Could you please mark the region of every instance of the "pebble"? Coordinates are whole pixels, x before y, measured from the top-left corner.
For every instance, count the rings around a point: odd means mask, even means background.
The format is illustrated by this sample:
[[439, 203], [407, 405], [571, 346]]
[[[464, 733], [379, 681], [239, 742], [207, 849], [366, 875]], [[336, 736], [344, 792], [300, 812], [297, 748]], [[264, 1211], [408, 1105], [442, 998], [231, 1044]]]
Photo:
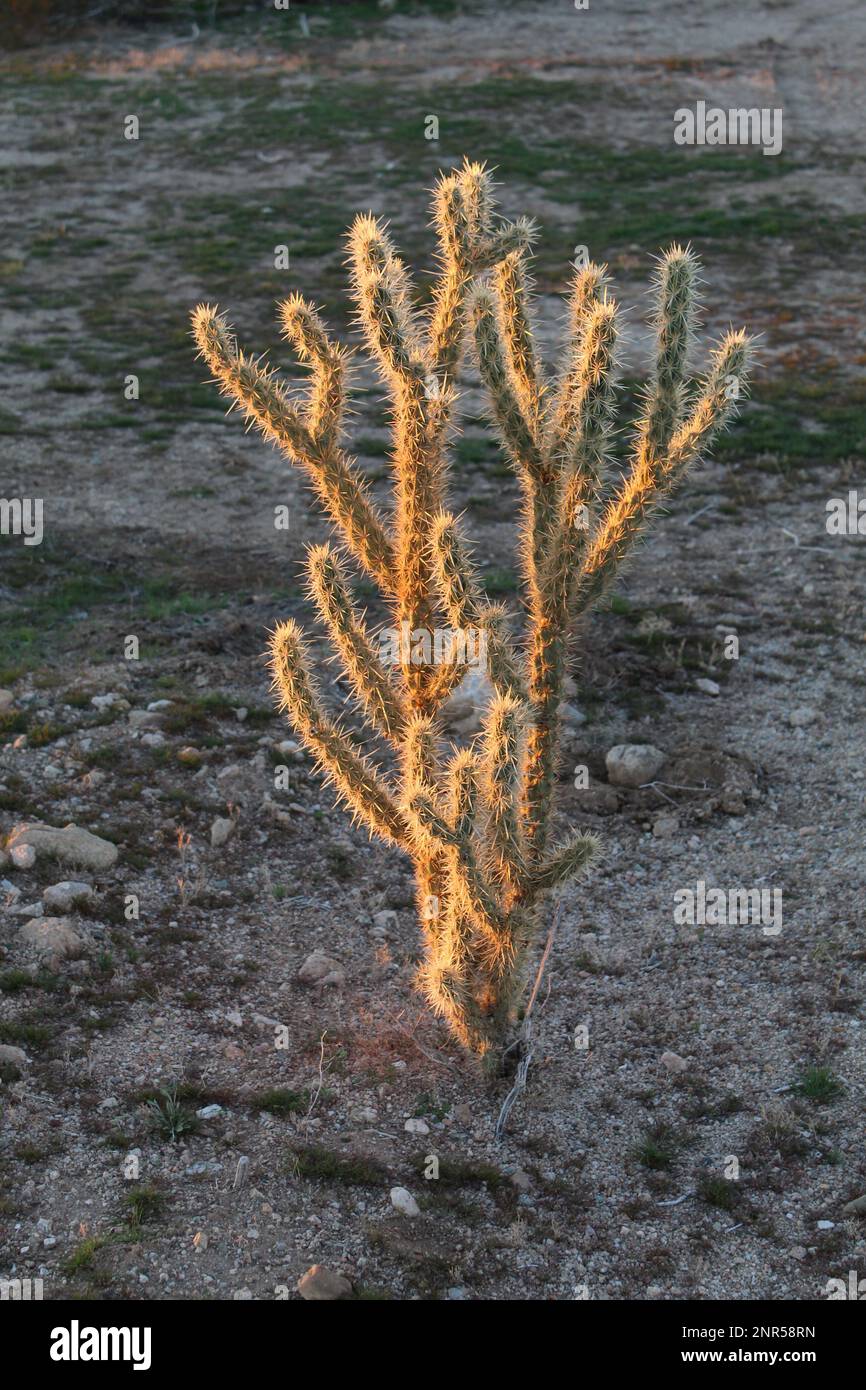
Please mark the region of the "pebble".
[[117, 707], [122, 711], [127, 711], [130, 709], [129, 702], [116, 692], [112, 691], [104, 694], [98, 695], [91, 697], [91, 704], [98, 710], [103, 711], [112, 708]]
[[342, 987], [345, 983], [345, 972], [340, 962], [320, 951], [314, 951], [308, 956], [299, 970], [297, 978], [301, 984]]
[[678, 818], [674, 815], [661, 815], [653, 822], [652, 829], [653, 836], [657, 838], [669, 838], [676, 833], [679, 827]]
[[58, 912], [62, 915], [70, 911], [75, 906], [92, 900], [94, 896], [93, 888], [88, 884], [78, 881], [62, 881], [48, 887], [43, 891], [42, 898], [43, 904], [46, 910]]
[[18, 940], [40, 960], [55, 968], [65, 960], [77, 958], [83, 954], [85, 947], [84, 941], [73, 929], [65, 917], [44, 917], [32, 919], [19, 929]]
[[315, 1264], [297, 1281], [296, 1289], [305, 1301], [332, 1301], [340, 1299], [351, 1292], [352, 1286], [348, 1279], [323, 1265]]
[[36, 850], [31, 844], [23, 843], [12, 846], [9, 851], [9, 855], [12, 863], [16, 868], [23, 869], [30, 869], [35, 865], [36, 859]]
[[196, 1112], [199, 1119], [207, 1120], [218, 1117], [224, 1113], [222, 1105], [214, 1103], [203, 1107]]
[[378, 1119], [378, 1111], [372, 1107], [366, 1106], [356, 1108], [351, 1111], [350, 1117], [354, 1122], [363, 1123], [375, 1123]]
[[817, 1229], [825, 1231], [831, 1230], [835, 1228], [835, 1222], [828, 1220], [819, 1220], [817, 1223]]
[[0, 1065], [7, 1064], [17, 1066], [23, 1066], [27, 1064], [27, 1057], [23, 1050], [14, 1046], [6, 1044], [0, 1044]]
[[585, 723], [587, 718], [586, 714], [571, 702], [562, 702], [559, 707], [559, 713], [562, 723], [567, 727], [577, 727]]
[[423, 1119], [417, 1118], [410, 1118], [405, 1121], [404, 1126], [404, 1132], [421, 1135], [426, 1135], [430, 1133], [430, 1129], [427, 1123]]
[[236, 822], [230, 818], [218, 817], [213, 821], [210, 830], [211, 847], [218, 848], [226, 844], [234, 833]]
[[385, 909], [374, 914], [372, 919], [374, 930], [377, 934], [382, 934], [386, 935], [397, 927], [398, 923], [398, 917], [396, 911], [391, 909]]
[[405, 1187], [395, 1187], [390, 1190], [390, 1200], [393, 1207], [404, 1216], [413, 1217], [420, 1215], [420, 1209], [415, 1199]]
[[458, 730], [463, 736], [469, 736], [480, 731], [485, 710], [493, 695], [493, 687], [485, 670], [481, 667], [473, 667], [468, 670], [443, 706], [443, 717], [446, 723]]
[[698, 690], [708, 695], [715, 697], [720, 694], [720, 687], [718, 683], [710, 678], [701, 677], [696, 679], [695, 685]]
[[608, 751], [605, 759], [609, 782], [615, 785], [635, 788], [652, 781], [666, 760], [666, 754], [652, 745], [638, 745], [622, 744], [615, 746]]
[[660, 1058], [661, 1063], [666, 1069], [675, 1074], [680, 1074], [686, 1071], [688, 1067], [688, 1062], [676, 1053], [669, 1051], [665, 1051]]
[[818, 717], [818, 713], [815, 708], [808, 706], [801, 706], [790, 711], [787, 717], [787, 721], [792, 728], [803, 728], [813, 723]]
[[130, 727], [136, 730], [141, 729], [157, 729], [161, 727], [163, 720], [162, 714], [157, 710], [130, 709], [127, 716]]

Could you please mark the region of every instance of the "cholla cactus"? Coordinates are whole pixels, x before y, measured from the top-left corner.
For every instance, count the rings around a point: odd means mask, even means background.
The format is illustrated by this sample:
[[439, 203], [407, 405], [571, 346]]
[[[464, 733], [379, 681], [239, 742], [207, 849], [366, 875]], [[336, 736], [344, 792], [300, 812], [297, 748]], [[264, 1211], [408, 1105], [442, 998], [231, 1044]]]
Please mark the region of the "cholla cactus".
[[[494, 216], [490, 176], [483, 166], [468, 163], [437, 182], [433, 203], [440, 267], [430, 308], [418, 310], [409, 276], [380, 220], [360, 215], [349, 233], [352, 292], [365, 342], [391, 397], [395, 514], [381, 516], [341, 442], [341, 415], [346, 394], [346, 359], [309, 303], [296, 295], [279, 306], [284, 334], [313, 375], [304, 405], [293, 402], [271, 368], [241, 352], [224, 318], [206, 305], [193, 313], [195, 340], [221, 388], [292, 461], [303, 466], [352, 559], [380, 586], [399, 638], [387, 658], [352, 601], [345, 557], [330, 545], [310, 547], [307, 557], [310, 592], [372, 731], [391, 749], [390, 765], [376, 766], [324, 709], [297, 623], [281, 622], [270, 638], [275, 696], [322, 770], [360, 823], [412, 857], [424, 948], [418, 981], [427, 999], [468, 1049], [496, 1063], [524, 992], [529, 959], [549, 893], [578, 875], [596, 854], [596, 837], [580, 830], [550, 849], [558, 715], [570, 635], [578, 616], [602, 595], [659, 502], [667, 496], [725, 421], [746, 381], [750, 343], [743, 333], [729, 333], [715, 349], [708, 375], [697, 388], [685, 385], [685, 359], [693, 329], [696, 262], [691, 252], [674, 246], [661, 260], [657, 277], [657, 358], [625, 477], [608, 481], [613, 421], [617, 312], [603, 267], [589, 263], [573, 274], [566, 359], [557, 377], [546, 381], [536, 355], [529, 315], [526, 262], [534, 234], [532, 223], [504, 223]], [[446, 498], [446, 446], [467, 319], [496, 423], [522, 488], [521, 553], [528, 623], [524, 641], [513, 640], [504, 608], [487, 601]], [[467, 669], [467, 633], [484, 652], [493, 693], [481, 736], [467, 748], [444, 750], [438, 712]], [[429, 636], [443, 611], [451, 628], [446, 649], [434, 651]]]

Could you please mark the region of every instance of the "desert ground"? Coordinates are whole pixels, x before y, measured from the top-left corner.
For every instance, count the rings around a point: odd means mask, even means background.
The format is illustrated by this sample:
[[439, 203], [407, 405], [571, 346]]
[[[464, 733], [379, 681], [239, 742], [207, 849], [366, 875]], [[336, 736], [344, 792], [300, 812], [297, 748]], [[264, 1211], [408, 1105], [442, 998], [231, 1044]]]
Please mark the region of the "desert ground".
[[[776, 0], [724, 8], [706, 1], [397, 3], [170, 13], [157, 24], [55, 24], [0, 56], [4, 236], [0, 259], [2, 496], [45, 499], [42, 543], [0, 537], [0, 954], [0, 1278], [43, 1278], [45, 1299], [299, 1299], [298, 1278], [321, 1264], [348, 1300], [822, 1300], [830, 1278], [866, 1277], [866, 1225], [845, 1206], [866, 1194], [863, 928], [866, 650], [864, 534], [827, 531], [827, 502], [865, 487], [866, 403], [862, 257], [866, 17], [844, 0]], [[626, 420], [649, 362], [648, 286], [659, 249], [687, 240], [703, 259], [703, 322], [693, 366], [729, 322], [760, 334], [759, 369], [736, 425], [678, 493], [575, 647], [558, 795], [558, 824], [594, 828], [604, 841], [600, 865], [559, 899], [556, 937], [535, 1013], [529, 1076], [498, 1138], [496, 1121], [511, 1081], [488, 1082], [412, 990], [420, 945], [408, 862], [352, 826], [273, 707], [262, 649], [275, 620], [297, 616], [316, 642], [329, 701], [355, 718], [304, 593], [303, 548], [329, 534], [300, 475], [222, 402], [193, 349], [188, 314], [200, 300], [220, 304], [243, 342], [300, 379], [279, 338], [274, 302], [301, 289], [345, 342], [358, 343], [347, 300], [344, 231], [358, 210], [383, 215], [423, 286], [433, 273], [427, 190], [465, 155], [495, 165], [502, 214], [537, 218], [536, 312], [549, 365], [556, 367], [570, 259], [580, 244], [609, 265], [629, 323], [620, 388]], [[466, 359], [451, 497], [472, 536], [487, 591], [520, 612], [515, 544], [518, 486], [488, 424], [475, 366]], [[696, 102], [784, 110], [783, 151], [675, 146], [673, 112]], [[781, 891], [782, 929], [677, 923], [673, 895], [696, 885]], [[384, 509], [390, 498], [388, 411], [375, 375], [358, 357], [350, 441]], [[610, 783], [605, 755], [617, 744], [655, 745], [666, 757], [653, 783], [632, 790]], [[90, 832], [45, 841], [34, 855], [14, 851], [16, 828], [36, 823]], [[461, 709], [455, 739], [471, 734], [473, 710]]]

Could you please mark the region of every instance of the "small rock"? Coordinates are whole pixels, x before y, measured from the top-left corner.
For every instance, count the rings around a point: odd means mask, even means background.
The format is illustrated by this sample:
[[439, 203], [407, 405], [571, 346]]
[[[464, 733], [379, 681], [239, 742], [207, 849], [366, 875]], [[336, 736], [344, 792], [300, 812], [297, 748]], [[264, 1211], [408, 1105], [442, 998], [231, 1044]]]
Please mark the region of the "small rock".
[[27, 1063], [26, 1055], [22, 1049], [8, 1044], [0, 1044], [0, 1065], [5, 1064], [16, 1066], [25, 1066]]
[[792, 728], [804, 728], [816, 721], [818, 717], [818, 712], [815, 708], [808, 706], [802, 706], [794, 709], [787, 714], [787, 721]]
[[710, 678], [701, 677], [696, 679], [695, 684], [696, 688], [702, 692], [714, 697], [720, 695], [720, 687], [718, 683]]
[[668, 814], [657, 817], [653, 823], [652, 830], [654, 837], [659, 838], [669, 838], [676, 833], [679, 827], [678, 817]]
[[196, 767], [200, 765], [204, 759], [203, 753], [198, 749], [191, 745], [187, 745], [179, 749], [176, 756], [180, 762], [186, 765]]
[[380, 934], [386, 935], [398, 926], [398, 919], [396, 911], [392, 910], [383, 910], [373, 914], [373, 923], [374, 931]]
[[131, 709], [127, 717], [129, 725], [134, 729], [159, 729], [163, 722], [163, 714], [157, 710], [151, 710]]
[[85, 943], [64, 917], [41, 917], [28, 922], [18, 931], [18, 938], [39, 960], [56, 967], [65, 960], [78, 958], [84, 953]]
[[686, 1071], [688, 1067], [688, 1062], [676, 1053], [669, 1051], [665, 1051], [660, 1058], [661, 1063], [666, 1069], [675, 1074], [680, 1074]]
[[842, 1210], [842, 1214], [846, 1216], [857, 1215], [855, 1216], [866, 1215], [866, 1193], [846, 1204]]
[[636, 745], [622, 744], [611, 748], [606, 755], [606, 765], [609, 782], [615, 785], [635, 788], [652, 781], [666, 760], [666, 754], [652, 745]]
[[480, 731], [485, 710], [493, 695], [493, 688], [488, 675], [481, 665], [469, 669], [443, 706], [443, 717], [446, 723], [459, 731], [463, 736], [469, 736]]
[[396, 1187], [390, 1190], [390, 1198], [392, 1206], [403, 1215], [409, 1217], [414, 1217], [420, 1215], [420, 1209], [416, 1201], [409, 1191], [403, 1187]]
[[163, 698], [148, 703], [147, 708], [147, 712], [151, 713], [164, 711], [170, 708], [174, 703], [171, 699]]
[[513, 1186], [517, 1188], [519, 1192], [526, 1192], [530, 1190], [532, 1183], [530, 1175], [523, 1170], [517, 1168], [510, 1176], [510, 1180]]
[[41, 917], [45, 915], [41, 901], [37, 901], [29, 904], [21, 904], [15, 899], [14, 904], [5, 909], [6, 913], [15, 916], [25, 916], [29, 918]]
[[97, 710], [102, 711], [118, 706], [129, 710], [129, 703], [121, 696], [116, 692], [112, 691], [104, 694], [93, 696], [91, 699], [91, 703]]
[[221, 847], [226, 844], [233, 834], [235, 829], [236, 823], [233, 819], [229, 818], [218, 817], [213, 821], [210, 831], [211, 846], [215, 848]]
[[360, 1123], [375, 1123], [378, 1119], [378, 1112], [374, 1107], [365, 1106], [353, 1109], [350, 1114], [350, 1118], [355, 1122]]
[[345, 983], [345, 973], [340, 963], [334, 959], [317, 950], [310, 954], [304, 962], [298, 973], [299, 982], [305, 985], [335, 986], [340, 987]]
[[63, 881], [45, 888], [42, 895], [43, 905], [47, 911], [53, 911], [62, 915], [72, 910], [75, 906], [92, 900], [94, 896], [93, 888], [86, 883], [77, 881]]
[[38, 857], [44, 855], [55, 857], [62, 862], [73, 864], [96, 871], [106, 870], [114, 865], [118, 856], [118, 850], [114, 844], [71, 823], [61, 828], [34, 823], [15, 826], [6, 845], [14, 860], [14, 850], [19, 846], [31, 846]]
[[404, 1126], [404, 1131], [409, 1133], [421, 1135], [426, 1135], [430, 1133], [429, 1125], [423, 1119], [417, 1118], [410, 1118], [405, 1121]]
[[203, 1107], [196, 1112], [198, 1118], [205, 1120], [215, 1118], [223, 1114], [223, 1108], [220, 1104], [213, 1103]]
[[14, 699], [13, 692], [5, 688], [0, 688], [0, 712], [5, 712], [12, 706]]
[[446, 1298], [450, 1301], [465, 1301], [467, 1297], [466, 1289], [460, 1286], [454, 1286], [447, 1290]]
[[831, 1230], [835, 1228], [835, 1222], [828, 1220], [819, 1220], [817, 1223], [817, 1229], [825, 1231]]
[[12, 864], [17, 868], [22, 869], [30, 869], [35, 865], [36, 859], [36, 849], [30, 844], [16, 844], [10, 848], [9, 853]]
[[562, 702], [559, 707], [559, 714], [562, 722], [565, 727], [575, 728], [585, 723], [587, 718], [585, 713], [572, 703], [568, 702]]
[[299, 1294], [307, 1301], [332, 1301], [340, 1299], [351, 1292], [353, 1286], [344, 1276], [321, 1265], [315, 1263], [298, 1281], [296, 1287]]
[[295, 740], [283, 740], [275, 744], [275, 749], [282, 757], [296, 761], [304, 761], [304, 756], [303, 750]]
[[805, 1247], [801, 1246], [796, 1246], [791, 1249], [790, 1254], [792, 1258], [798, 1261], [801, 1261], [805, 1259], [807, 1255], [807, 1251]]

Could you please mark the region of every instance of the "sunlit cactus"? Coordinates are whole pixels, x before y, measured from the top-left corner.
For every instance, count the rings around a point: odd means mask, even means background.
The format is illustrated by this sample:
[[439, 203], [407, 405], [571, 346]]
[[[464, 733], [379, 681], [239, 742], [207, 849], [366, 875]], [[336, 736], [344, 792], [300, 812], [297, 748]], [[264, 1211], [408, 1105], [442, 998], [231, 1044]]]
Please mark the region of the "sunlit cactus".
[[[281, 622], [270, 637], [275, 696], [324, 774], [360, 823], [411, 856], [424, 946], [418, 985], [463, 1045], [495, 1067], [513, 1030], [551, 892], [581, 874], [598, 850], [595, 835], [579, 830], [551, 848], [559, 712], [574, 621], [603, 594], [656, 509], [725, 423], [746, 385], [750, 345], [744, 333], [729, 332], [716, 347], [705, 380], [687, 383], [686, 358], [693, 332], [697, 264], [692, 252], [674, 246], [660, 260], [656, 288], [657, 359], [624, 473], [612, 469], [618, 317], [604, 267], [589, 263], [575, 271], [570, 289], [568, 339], [558, 374], [545, 377], [535, 349], [526, 272], [535, 229], [530, 222], [506, 223], [495, 216], [490, 173], [470, 162], [438, 181], [432, 198], [440, 265], [430, 306], [420, 310], [411, 279], [380, 220], [359, 215], [348, 234], [352, 292], [364, 340], [392, 401], [394, 515], [381, 515], [342, 443], [341, 418], [347, 392], [344, 349], [332, 342], [313, 307], [296, 295], [279, 306], [283, 331], [313, 376], [305, 403], [298, 406], [269, 366], [241, 352], [223, 316], [204, 304], [192, 315], [196, 342], [222, 390], [307, 474], [348, 555], [322, 544], [307, 551], [310, 593], [382, 754], [374, 762], [323, 708], [299, 625]], [[505, 609], [487, 600], [447, 501], [448, 441], [463, 343], [469, 324], [493, 419], [521, 484], [520, 549], [527, 619], [525, 634], [514, 639]], [[483, 652], [493, 692], [480, 734], [469, 748], [446, 748], [440, 718], [443, 704], [467, 670], [468, 631]], [[348, 557], [376, 583], [391, 614], [396, 640], [389, 656], [352, 601]], [[424, 638], [445, 622], [453, 638], [442, 649]]]

